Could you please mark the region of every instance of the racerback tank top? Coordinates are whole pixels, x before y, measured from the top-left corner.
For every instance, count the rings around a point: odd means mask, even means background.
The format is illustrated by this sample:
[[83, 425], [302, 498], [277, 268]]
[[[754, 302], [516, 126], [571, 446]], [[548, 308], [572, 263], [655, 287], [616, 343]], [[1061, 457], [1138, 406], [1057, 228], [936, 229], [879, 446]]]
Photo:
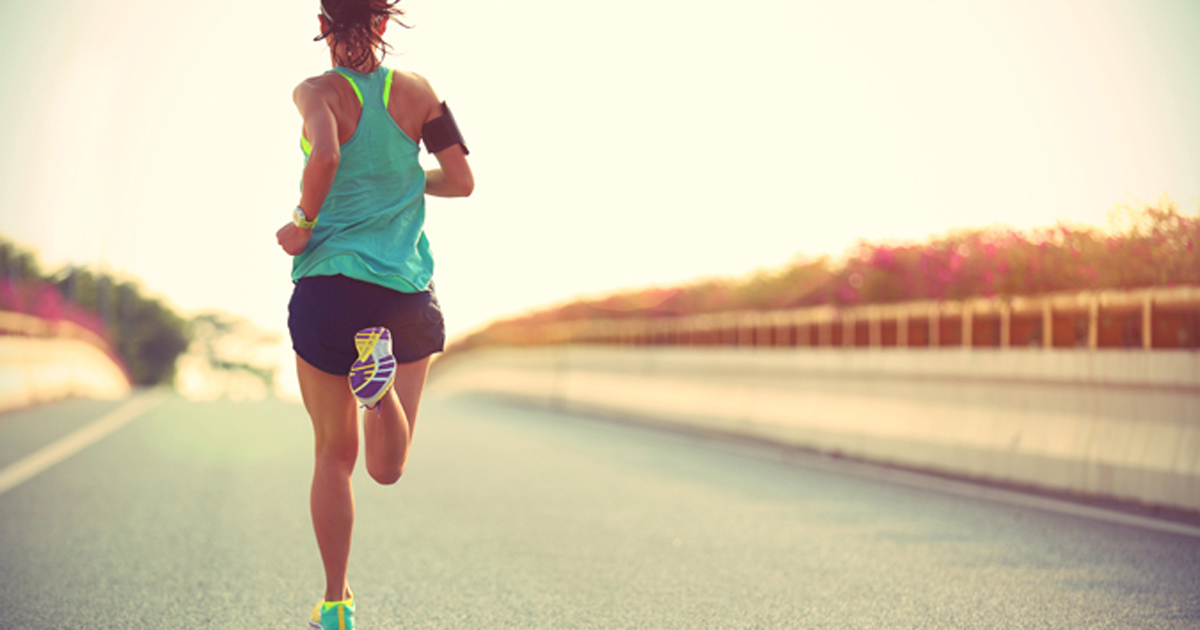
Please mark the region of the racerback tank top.
[[[362, 107], [362, 114], [354, 133], [340, 148], [341, 157], [329, 194], [323, 204], [312, 237], [305, 251], [293, 258], [292, 281], [311, 276], [343, 275], [403, 292], [419, 292], [427, 289], [433, 273], [433, 259], [424, 230], [425, 206], [425, 173], [418, 160], [419, 147], [393, 120], [387, 109], [393, 72], [383, 67], [370, 74], [364, 74], [340, 67], [330, 70], [346, 78], [353, 87]], [[306, 163], [311, 149], [306, 139], [301, 138]]]

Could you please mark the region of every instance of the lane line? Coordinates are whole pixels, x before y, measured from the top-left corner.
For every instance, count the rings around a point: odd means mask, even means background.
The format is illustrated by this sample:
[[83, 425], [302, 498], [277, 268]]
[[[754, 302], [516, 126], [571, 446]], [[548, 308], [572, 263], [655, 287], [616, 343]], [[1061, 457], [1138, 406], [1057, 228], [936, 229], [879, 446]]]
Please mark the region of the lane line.
[[136, 396], [98, 419], [24, 458], [11, 464], [0, 471], [0, 496], [8, 491], [49, 468], [65, 460], [112, 433], [126, 424], [139, 417], [163, 401], [163, 395], [153, 392]]

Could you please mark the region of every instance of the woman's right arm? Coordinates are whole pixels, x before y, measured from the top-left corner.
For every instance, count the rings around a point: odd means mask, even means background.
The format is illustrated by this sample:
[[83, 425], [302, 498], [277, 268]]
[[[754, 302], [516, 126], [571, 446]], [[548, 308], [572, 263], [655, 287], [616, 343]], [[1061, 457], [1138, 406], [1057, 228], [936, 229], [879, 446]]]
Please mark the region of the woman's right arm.
[[[299, 205], [310, 222], [316, 219], [330, 189], [340, 161], [340, 147], [337, 134], [337, 123], [332, 103], [337, 96], [335, 91], [317, 79], [307, 79], [294, 90], [293, 99], [303, 119], [303, 134], [310, 141], [311, 149], [302, 174], [302, 190]], [[300, 228], [288, 222], [277, 233], [277, 240], [282, 248], [290, 255], [297, 255], [303, 251], [311, 238], [312, 230]]]

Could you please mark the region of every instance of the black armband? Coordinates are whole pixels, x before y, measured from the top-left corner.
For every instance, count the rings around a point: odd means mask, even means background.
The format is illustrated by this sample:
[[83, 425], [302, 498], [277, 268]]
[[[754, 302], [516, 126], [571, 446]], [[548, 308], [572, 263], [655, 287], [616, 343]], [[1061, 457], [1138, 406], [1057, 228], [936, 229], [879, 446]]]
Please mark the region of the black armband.
[[432, 154], [439, 152], [456, 144], [462, 145], [464, 155], [469, 153], [455, 120], [446, 103], [442, 102], [442, 115], [424, 124], [422, 128], [422, 137], [428, 152]]

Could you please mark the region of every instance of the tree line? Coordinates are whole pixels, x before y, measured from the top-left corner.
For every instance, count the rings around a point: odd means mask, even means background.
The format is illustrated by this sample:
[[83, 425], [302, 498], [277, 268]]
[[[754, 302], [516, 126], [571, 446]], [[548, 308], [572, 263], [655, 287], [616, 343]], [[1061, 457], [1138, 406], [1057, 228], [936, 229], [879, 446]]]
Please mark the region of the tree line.
[[119, 279], [110, 274], [79, 267], [69, 267], [51, 275], [44, 273], [33, 254], [0, 237], [0, 310], [25, 313], [51, 321], [71, 321], [95, 333], [107, 342], [123, 361], [131, 379], [137, 385], [150, 386], [173, 382], [176, 360], [188, 347], [188, 322], [160, 300], [146, 295], [137, 283]]

